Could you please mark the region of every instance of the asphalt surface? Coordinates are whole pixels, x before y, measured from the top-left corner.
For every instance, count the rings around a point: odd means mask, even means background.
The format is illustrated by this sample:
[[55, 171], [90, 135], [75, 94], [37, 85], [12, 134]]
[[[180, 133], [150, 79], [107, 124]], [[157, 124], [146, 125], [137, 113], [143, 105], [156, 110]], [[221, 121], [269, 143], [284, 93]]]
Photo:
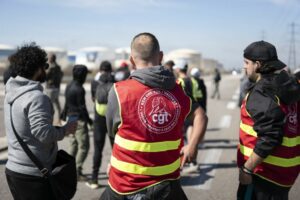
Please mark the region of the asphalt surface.
[[[199, 145], [198, 158], [197, 158], [201, 172], [196, 171], [189, 173], [187, 172], [188, 168], [185, 168], [181, 178], [181, 182], [186, 193], [189, 199], [194, 200], [229, 200], [236, 199], [236, 191], [238, 184], [238, 170], [236, 166], [236, 149], [238, 142], [238, 133], [240, 116], [237, 104], [239, 81], [239, 76], [226, 75], [222, 77], [220, 86], [221, 96], [220, 100], [208, 98], [208, 115], [209, 119], [208, 128], [203, 143]], [[87, 187], [84, 182], [79, 182], [76, 194], [74, 200], [98, 199], [107, 185], [107, 177], [105, 173], [107, 164], [110, 158], [111, 148], [107, 141], [102, 155], [104, 155], [99, 175], [100, 188], [93, 190]], [[4, 92], [2, 84], [0, 90], [0, 150], [0, 180], [0, 199], [7, 200], [12, 199], [6, 180], [4, 172], [7, 155], [5, 148], [5, 142], [1, 142], [1, 139], [5, 141], [5, 136], [3, 120], [3, 104]], [[93, 146], [92, 133], [90, 130], [90, 141], [91, 147], [86, 161], [83, 167], [84, 174], [90, 177], [92, 168]], [[299, 178], [290, 193], [290, 200], [299, 200], [300, 192], [300, 181]], [[92, 116], [93, 110], [92, 104], [90, 99], [89, 84], [86, 84], [87, 93], [86, 100], [89, 110]], [[59, 147], [68, 150], [69, 142], [69, 138], [65, 138], [62, 142], [59, 142]], [[209, 95], [212, 91], [211, 82], [211, 77], [205, 77], [205, 81]], [[60, 100], [62, 106], [65, 101], [62, 94]]]

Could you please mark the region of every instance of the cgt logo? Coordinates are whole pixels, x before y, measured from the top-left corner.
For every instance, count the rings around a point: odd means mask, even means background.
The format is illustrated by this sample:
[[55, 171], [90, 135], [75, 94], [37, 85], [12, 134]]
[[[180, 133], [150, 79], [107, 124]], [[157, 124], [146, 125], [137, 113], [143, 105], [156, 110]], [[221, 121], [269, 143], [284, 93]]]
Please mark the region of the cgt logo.
[[163, 97], [154, 97], [152, 101], [152, 109], [150, 113], [149, 112], [149, 116], [151, 116], [153, 122], [156, 123], [160, 124], [160, 125], [164, 124], [169, 121], [168, 118], [172, 116], [166, 109], [166, 103]]
[[180, 105], [178, 101], [173, 94], [167, 91], [159, 89], [151, 89], [146, 92], [142, 97], [139, 102], [138, 109], [139, 114], [139, 118], [143, 125], [152, 132], [158, 134], [168, 132], [176, 126], [178, 118], [181, 110]]

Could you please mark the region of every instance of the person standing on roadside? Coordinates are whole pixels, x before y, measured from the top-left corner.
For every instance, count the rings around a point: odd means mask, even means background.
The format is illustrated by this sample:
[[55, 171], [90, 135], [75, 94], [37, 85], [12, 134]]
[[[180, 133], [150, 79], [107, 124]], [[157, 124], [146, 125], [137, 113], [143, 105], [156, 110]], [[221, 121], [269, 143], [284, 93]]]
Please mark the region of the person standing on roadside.
[[255, 83], [249, 90], [241, 105], [241, 119], [239, 135], [240, 139], [237, 154], [237, 161], [239, 169], [239, 186], [237, 196], [238, 200], [250, 199], [257, 200], [273, 199], [280, 200], [288, 200], [288, 194], [290, 189], [293, 185], [300, 171], [300, 163], [299, 159], [300, 155], [298, 138], [300, 137], [299, 126], [299, 115], [300, 86], [295, 77], [291, 77], [284, 69], [286, 65], [278, 59], [277, 52], [275, 46], [265, 41], [259, 41], [249, 44], [244, 51], [244, 67], [248, 78]]
[[[96, 89], [94, 91], [93, 100], [95, 104], [94, 108], [95, 112], [94, 123], [94, 152], [93, 161], [92, 178], [85, 184], [92, 189], [95, 189], [99, 187], [98, 181], [98, 177], [99, 169], [101, 165], [102, 158], [102, 154], [105, 143], [107, 133], [106, 118], [105, 116], [106, 114], [108, 99], [108, 94], [114, 82], [114, 78], [112, 74], [112, 65], [107, 61], [103, 61], [100, 66], [100, 76], [97, 85]], [[113, 147], [113, 138], [109, 136], [110, 143]], [[94, 86], [97, 84], [93, 84]]]
[[92, 125], [93, 123], [89, 116], [86, 105], [85, 100], [85, 90], [83, 85], [86, 80], [87, 75], [88, 71], [87, 67], [83, 65], [75, 65], [73, 68], [73, 80], [67, 85], [65, 93], [65, 105], [62, 118], [64, 119], [69, 116], [75, 115], [78, 119], [78, 123], [76, 132], [73, 137], [70, 138], [70, 154], [76, 158], [77, 176], [77, 181], [85, 181], [88, 179], [83, 175], [82, 171], [82, 167], [85, 160], [88, 154], [89, 149], [89, 145], [88, 124]]
[[[180, 185], [180, 169], [185, 162], [193, 160], [196, 156], [198, 151], [197, 147], [205, 132], [207, 123], [207, 118], [202, 108], [197, 104], [191, 105], [192, 101], [184, 92], [181, 86], [177, 84], [173, 74], [160, 65], [163, 57], [157, 38], [150, 33], [140, 33], [134, 37], [131, 43], [131, 54], [130, 58], [132, 65], [136, 70], [130, 75], [129, 79], [114, 84], [109, 94], [106, 118], [107, 122], [108, 133], [115, 138], [110, 164], [108, 186], [100, 198], [101, 200], [112, 199], [172, 199], [183, 200], [187, 199], [185, 194]], [[183, 147], [183, 139], [182, 130], [186, 116], [193, 118], [194, 124], [192, 141], [187, 145]]]
[[46, 79], [46, 93], [49, 97], [54, 107], [55, 106], [56, 106], [58, 117], [57, 119], [59, 119], [61, 111], [61, 108], [59, 100], [60, 89], [60, 85], [63, 77], [63, 73], [60, 66], [57, 64], [56, 59], [56, 55], [54, 54], [49, 54], [49, 60], [48, 58], [49, 65], [49, 69], [47, 70]]
[[43, 175], [40, 171], [27, 155], [21, 146], [16, 137], [11, 124], [13, 122], [15, 130], [22, 140], [26, 143], [30, 150], [41, 162], [49, 171], [52, 171], [52, 166], [55, 162], [58, 149], [57, 142], [61, 140], [68, 134], [74, 134], [76, 127], [76, 122], [69, 122], [65, 125], [61, 127], [56, 127], [52, 125], [54, 111], [49, 97], [43, 93], [43, 88], [41, 84], [46, 80], [46, 70], [48, 66], [46, 52], [34, 43], [30, 44], [26, 44], [18, 49], [9, 59], [12, 70], [17, 77], [10, 77], [5, 86], [4, 115], [5, 125], [8, 143], [8, 159], [5, 171], [7, 182], [14, 199], [22, 199], [41, 200], [39, 199], [51, 200], [55, 199], [49, 180], [43, 177]]
[[217, 96], [217, 99], [220, 99], [220, 97], [219, 84], [221, 80], [221, 76], [220, 72], [218, 68], [215, 68], [214, 74], [213, 76], [213, 80], [214, 90], [212, 95], [211, 96], [212, 99], [216, 98], [214, 97]]

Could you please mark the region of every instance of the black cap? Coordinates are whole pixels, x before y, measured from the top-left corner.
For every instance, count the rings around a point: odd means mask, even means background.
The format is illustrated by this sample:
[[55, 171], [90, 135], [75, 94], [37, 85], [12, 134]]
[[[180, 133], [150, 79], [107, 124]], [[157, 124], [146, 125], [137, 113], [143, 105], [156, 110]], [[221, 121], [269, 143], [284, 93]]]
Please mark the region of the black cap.
[[271, 66], [275, 69], [277, 70], [286, 67], [286, 64], [279, 60], [277, 54], [277, 52], [275, 46], [267, 42], [263, 41], [252, 42], [249, 46], [248, 45], [244, 51], [244, 57], [250, 60], [255, 61], [260, 61], [264, 62], [265, 65], [262, 67], [267, 66]]

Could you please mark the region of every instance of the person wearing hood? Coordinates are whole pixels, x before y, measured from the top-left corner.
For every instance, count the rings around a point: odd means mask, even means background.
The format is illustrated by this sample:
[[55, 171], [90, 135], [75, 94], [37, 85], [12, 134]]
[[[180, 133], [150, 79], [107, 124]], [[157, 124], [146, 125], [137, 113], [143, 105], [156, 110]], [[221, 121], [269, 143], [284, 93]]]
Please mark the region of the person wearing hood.
[[[92, 85], [92, 95], [92, 99], [95, 104], [94, 115], [94, 149], [93, 162], [92, 175], [91, 179], [85, 184], [92, 189], [95, 189], [99, 187], [98, 182], [98, 177], [99, 169], [101, 165], [102, 158], [102, 154], [105, 143], [107, 130], [106, 123], [106, 117], [105, 117], [107, 105], [108, 94], [114, 82], [114, 78], [112, 74], [112, 68], [111, 63], [107, 61], [103, 61], [100, 65], [100, 76], [98, 81], [93, 80]], [[113, 146], [113, 138], [109, 136], [111, 146]], [[95, 87], [96, 85], [96, 89], [93, 89]]]
[[[177, 84], [173, 74], [160, 65], [164, 54], [160, 50], [158, 41], [155, 36], [150, 33], [140, 33], [134, 37], [131, 43], [131, 54], [130, 59], [132, 66], [136, 69], [127, 80], [115, 83], [109, 93], [106, 117], [108, 133], [115, 138], [108, 174], [109, 178], [108, 183], [109, 185], [99, 199], [172, 199], [183, 200], [187, 198], [180, 185], [180, 169], [185, 162], [193, 160], [196, 156], [198, 151], [197, 146], [201, 140], [205, 131], [207, 123], [207, 118], [205, 113], [201, 107], [197, 104], [191, 105], [192, 101], [184, 92], [181, 86]], [[186, 116], [194, 119], [193, 137], [191, 143], [183, 147], [183, 137], [182, 130]]]
[[89, 145], [88, 124], [92, 125], [93, 123], [89, 116], [86, 105], [85, 100], [85, 90], [83, 85], [86, 79], [88, 72], [88, 68], [84, 65], [75, 65], [73, 68], [73, 80], [67, 85], [65, 93], [65, 104], [62, 117], [64, 121], [66, 117], [73, 116], [77, 116], [78, 120], [78, 124], [76, 132], [73, 137], [70, 138], [70, 154], [76, 158], [77, 178], [78, 181], [85, 181], [88, 179], [82, 173], [82, 167], [85, 160], [88, 154], [89, 149]]
[[300, 166], [299, 157], [300, 155], [298, 138], [300, 137], [299, 128], [299, 114], [300, 86], [295, 77], [290, 76], [284, 69], [286, 65], [278, 59], [275, 46], [265, 41], [259, 41], [250, 44], [244, 51], [244, 66], [246, 74], [251, 81], [255, 83], [249, 91], [242, 103], [241, 110], [241, 119], [239, 135], [240, 139], [237, 155], [237, 161], [239, 169], [239, 179], [240, 183], [237, 194], [237, 199], [252, 199], [259, 200], [270, 199], [287, 200], [289, 191], [296, 179], [299, 173]]
[[44, 178], [41, 172], [27, 155], [16, 138], [12, 124], [14, 125], [15, 131], [26, 144], [30, 150], [49, 171], [52, 171], [52, 166], [55, 162], [58, 149], [57, 141], [62, 140], [67, 134], [74, 134], [76, 127], [76, 122], [69, 122], [65, 125], [61, 127], [56, 127], [52, 126], [54, 110], [51, 102], [48, 96], [43, 93], [43, 88], [41, 84], [46, 80], [46, 70], [48, 66], [46, 52], [34, 43], [21, 46], [9, 59], [13, 71], [17, 77], [10, 77], [5, 87], [4, 116], [8, 145], [8, 159], [5, 172], [8, 185], [14, 199], [47, 199], [51, 200], [55, 198], [50, 185], [49, 179]]

